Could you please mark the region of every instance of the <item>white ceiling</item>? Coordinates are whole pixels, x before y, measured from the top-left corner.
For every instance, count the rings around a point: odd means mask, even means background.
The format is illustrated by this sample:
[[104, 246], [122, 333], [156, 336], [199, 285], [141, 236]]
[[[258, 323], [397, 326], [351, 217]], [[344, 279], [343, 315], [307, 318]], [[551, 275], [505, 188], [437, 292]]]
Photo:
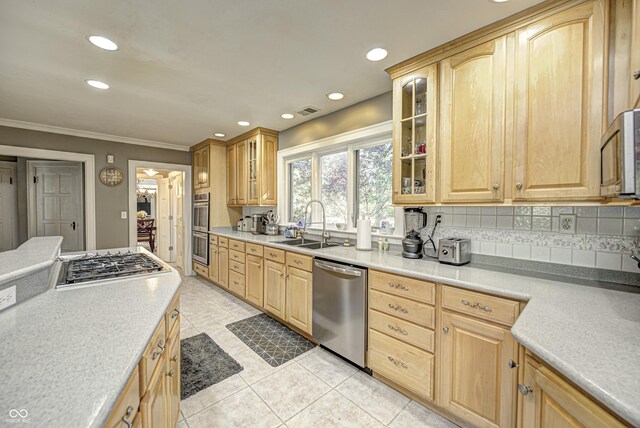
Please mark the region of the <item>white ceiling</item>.
[[[181, 1], [171, 0], [138, 1], [132, 0], [4, 0], [0, 2], [0, 118], [188, 146], [212, 136], [213, 132], [225, 132], [228, 139], [247, 130], [235, 123], [243, 119], [254, 125], [281, 130], [390, 90], [392, 85], [384, 68], [530, 6], [540, 0], [514, 0], [499, 4], [486, 0], [200, 0]], [[106, 35], [119, 45], [118, 52], [103, 51], [86, 42], [87, 35]], [[279, 114], [297, 111], [309, 105], [322, 109], [321, 113], [286, 121]], [[390, 50], [386, 60], [375, 63], [365, 60], [367, 50], [380, 46]], [[112, 86], [104, 92], [85, 85], [84, 79], [101, 79]], [[329, 101], [324, 94], [335, 91], [345, 92], [344, 100]]]

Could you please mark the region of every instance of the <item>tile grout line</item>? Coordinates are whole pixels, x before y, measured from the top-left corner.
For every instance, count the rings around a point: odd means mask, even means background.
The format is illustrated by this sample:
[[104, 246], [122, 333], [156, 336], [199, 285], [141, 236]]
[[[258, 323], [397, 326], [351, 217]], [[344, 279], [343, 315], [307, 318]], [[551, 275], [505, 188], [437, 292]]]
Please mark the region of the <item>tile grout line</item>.
[[[350, 398], [343, 394], [336, 388], [336, 391], [339, 393], [346, 399], [362, 410], [367, 414], [379, 422], [384, 426], [387, 426], [387, 424], [379, 419], [375, 416], [359, 405], [352, 400]], [[391, 423], [396, 416], [397, 418], [397, 414], [396, 414], [389, 423]], [[398, 414], [400, 413], [399, 411]]]
[[[206, 406], [194, 413], [189, 416], [189, 419], [209, 408], [217, 404], [226, 399], [231, 397], [244, 390], [248, 387], [250, 387], [242, 378], [241, 379], [245, 384], [245, 386], [244, 386], [233, 393], [210, 404]], [[186, 421], [187, 417], [183, 415]]]
[[410, 401], [404, 406], [403, 407], [398, 414], [395, 415], [389, 423], [384, 426], [389, 427], [398, 417], [413, 401], [411, 398]]

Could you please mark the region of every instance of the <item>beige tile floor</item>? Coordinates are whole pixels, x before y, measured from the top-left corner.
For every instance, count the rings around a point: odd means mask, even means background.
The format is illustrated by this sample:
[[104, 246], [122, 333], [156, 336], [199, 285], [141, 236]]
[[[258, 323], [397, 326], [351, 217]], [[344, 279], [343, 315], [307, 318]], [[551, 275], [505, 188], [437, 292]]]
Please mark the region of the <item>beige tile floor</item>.
[[233, 427], [311, 427], [315, 428], [334, 427], [435, 427], [450, 428], [456, 426], [387, 386], [331, 353], [318, 347], [274, 369], [224, 327], [226, 324], [258, 314], [257, 310], [216, 286], [196, 277], [184, 277], [181, 291], [181, 338], [205, 332], [244, 368], [241, 372], [182, 401], [178, 428]]

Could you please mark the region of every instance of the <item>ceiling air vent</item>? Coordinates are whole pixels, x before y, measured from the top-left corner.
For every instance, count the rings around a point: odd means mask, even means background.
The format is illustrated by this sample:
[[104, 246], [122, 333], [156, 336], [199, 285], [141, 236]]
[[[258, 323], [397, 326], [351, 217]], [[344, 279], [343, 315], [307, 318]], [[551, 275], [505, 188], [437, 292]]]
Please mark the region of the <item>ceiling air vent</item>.
[[309, 107], [306, 107], [300, 111], [299, 111], [296, 113], [302, 116], [305, 116], [316, 113], [321, 110], [319, 109], [311, 106], [307, 106]]

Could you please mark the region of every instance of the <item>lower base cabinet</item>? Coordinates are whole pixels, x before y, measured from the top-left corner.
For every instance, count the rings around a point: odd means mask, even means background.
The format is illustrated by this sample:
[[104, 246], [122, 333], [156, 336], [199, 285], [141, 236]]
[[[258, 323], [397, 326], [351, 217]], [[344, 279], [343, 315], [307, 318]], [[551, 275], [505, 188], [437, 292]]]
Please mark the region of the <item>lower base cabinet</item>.
[[247, 300], [257, 306], [262, 307], [263, 305], [264, 281], [263, 268], [264, 262], [263, 258], [255, 255], [247, 254], [246, 259], [246, 300]]
[[104, 426], [108, 428], [176, 428], [179, 417], [180, 391], [180, 349], [179, 294], [177, 294], [155, 331], [140, 361], [126, 385]]
[[286, 296], [286, 321], [301, 330], [309, 334], [312, 334], [312, 302], [313, 298], [312, 279], [312, 273], [301, 269], [291, 267], [287, 267]]
[[229, 257], [228, 248], [219, 247], [218, 252], [218, 284], [226, 288], [230, 287], [229, 286]]
[[479, 427], [515, 427], [515, 413], [517, 378], [517, 371], [512, 368], [518, 360], [518, 345], [507, 327], [502, 327], [480, 320], [447, 311], [442, 311], [442, 358], [440, 362], [440, 406]]
[[520, 428], [540, 428], [551, 427], [556, 428], [595, 427], [621, 427], [625, 426], [606, 410], [541, 363], [527, 354], [525, 360], [523, 384], [518, 385], [522, 411]]
[[264, 261], [265, 265], [264, 282], [264, 309], [275, 316], [284, 320], [285, 318], [286, 287], [285, 280], [286, 266], [282, 263], [267, 259]]

